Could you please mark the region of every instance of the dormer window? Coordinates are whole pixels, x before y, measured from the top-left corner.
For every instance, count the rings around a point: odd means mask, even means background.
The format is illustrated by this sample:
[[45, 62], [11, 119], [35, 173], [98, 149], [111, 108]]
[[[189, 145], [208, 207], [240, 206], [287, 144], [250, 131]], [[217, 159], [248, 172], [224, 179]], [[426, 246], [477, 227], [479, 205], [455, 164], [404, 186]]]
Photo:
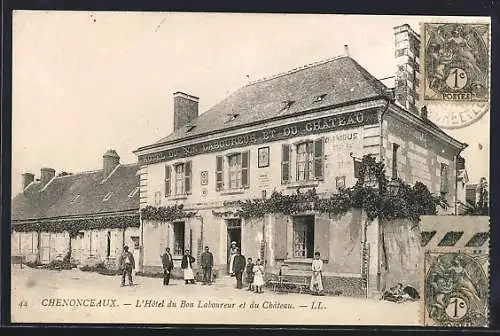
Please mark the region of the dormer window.
[[74, 203], [75, 202], [79, 199], [80, 195], [81, 194], [77, 194], [71, 201], [70, 203]]
[[195, 124], [189, 124], [185, 126], [187, 127], [186, 128], [185, 132], [188, 133], [192, 131], [196, 126]]
[[107, 193], [103, 199], [103, 202], [108, 201], [110, 198], [112, 194], [112, 192], [108, 192], [110, 193]]
[[323, 101], [326, 96], [326, 94], [321, 94], [323, 95], [316, 96], [314, 100], [314, 102], [319, 102]]
[[287, 101], [283, 101], [281, 107], [280, 111], [284, 111], [289, 110], [291, 106], [296, 102], [292, 100], [285, 100]]
[[226, 122], [227, 123], [234, 121], [235, 119], [239, 117], [239, 114], [235, 113], [231, 114], [228, 114], [228, 118]]
[[128, 195], [129, 199], [130, 198], [134, 197], [137, 193], [139, 189], [139, 187], [135, 187]]

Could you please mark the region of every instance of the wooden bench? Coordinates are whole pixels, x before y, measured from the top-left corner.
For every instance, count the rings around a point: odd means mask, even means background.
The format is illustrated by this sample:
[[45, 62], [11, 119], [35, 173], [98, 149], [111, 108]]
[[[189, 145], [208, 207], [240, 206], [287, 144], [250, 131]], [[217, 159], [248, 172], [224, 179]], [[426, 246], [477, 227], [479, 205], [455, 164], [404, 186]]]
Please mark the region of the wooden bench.
[[24, 261], [24, 256], [20, 255], [12, 255], [11, 258], [11, 262], [13, 265], [17, 265], [16, 264], [20, 265], [20, 267], [22, 270]]
[[308, 287], [307, 279], [305, 279], [301, 282], [299, 281], [290, 281], [286, 279], [286, 276], [282, 276], [275, 280], [269, 280], [267, 284], [271, 286], [273, 292], [292, 292], [296, 290], [300, 293], [301, 293], [305, 292]]

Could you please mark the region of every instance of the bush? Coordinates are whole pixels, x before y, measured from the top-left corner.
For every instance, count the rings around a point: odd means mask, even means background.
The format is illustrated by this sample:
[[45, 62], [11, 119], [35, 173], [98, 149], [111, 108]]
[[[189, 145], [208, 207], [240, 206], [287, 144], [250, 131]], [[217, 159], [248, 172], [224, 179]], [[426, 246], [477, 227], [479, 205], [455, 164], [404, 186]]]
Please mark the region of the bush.
[[80, 268], [81, 271], [90, 272], [94, 272], [98, 273], [102, 275], [108, 275], [112, 276], [121, 274], [120, 270], [111, 269], [107, 268], [103, 262], [96, 264], [92, 266], [86, 265]]
[[141, 276], [155, 278], [163, 278], [163, 272], [136, 272], [137, 277], [138, 276]]
[[43, 266], [44, 269], [57, 270], [70, 270], [77, 267], [75, 263], [70, 262], [68, 258], [64, 258], [63, 260], [54, 260], [52, 261], [48, 264]]
[[36, 260], [38, 261], [26, 261], [22, 264], [26, 266], [27, 266], [31, 268], [38, 268], [43, 265], [40, 261]]

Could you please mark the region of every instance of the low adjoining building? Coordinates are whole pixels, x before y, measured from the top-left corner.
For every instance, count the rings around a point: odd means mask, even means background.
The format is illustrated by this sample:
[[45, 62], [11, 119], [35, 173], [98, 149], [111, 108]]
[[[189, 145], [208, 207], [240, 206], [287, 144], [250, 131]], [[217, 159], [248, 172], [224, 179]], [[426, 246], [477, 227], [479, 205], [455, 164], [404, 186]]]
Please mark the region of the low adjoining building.
[[34, 174], [28, 173], [23, 174], [23, 191], [12, 199], [12, 230], [11, 245], [12, 255], [23, 256], [26, 261], [47, 264], [54, 260], [70, 256], [73, 262], [83, 265], [104, 262], [110, 267], [114, 267], [116, 258], [121, 252], [124, 245], [128, 245], [138, 259], [140, 235], [139, 230], [139, 181], [137, 164], [120, 164], [120, 158], [115, 150], [109, 150], [103, 156], [103, 168], [98, 170], [72, 174], [62, 173], [56, 176], [54, 168], [42, 168], [40, 178], [35, 180]]

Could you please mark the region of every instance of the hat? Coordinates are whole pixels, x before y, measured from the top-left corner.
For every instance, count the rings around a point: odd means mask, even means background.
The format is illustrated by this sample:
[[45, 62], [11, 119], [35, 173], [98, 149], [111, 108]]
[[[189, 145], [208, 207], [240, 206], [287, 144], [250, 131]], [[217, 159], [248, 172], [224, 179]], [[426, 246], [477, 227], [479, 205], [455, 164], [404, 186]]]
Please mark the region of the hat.
[[232, 241], [231, 244], [232, 246], [234, 244], [235, 245], [238, 243], [236, 241]]

